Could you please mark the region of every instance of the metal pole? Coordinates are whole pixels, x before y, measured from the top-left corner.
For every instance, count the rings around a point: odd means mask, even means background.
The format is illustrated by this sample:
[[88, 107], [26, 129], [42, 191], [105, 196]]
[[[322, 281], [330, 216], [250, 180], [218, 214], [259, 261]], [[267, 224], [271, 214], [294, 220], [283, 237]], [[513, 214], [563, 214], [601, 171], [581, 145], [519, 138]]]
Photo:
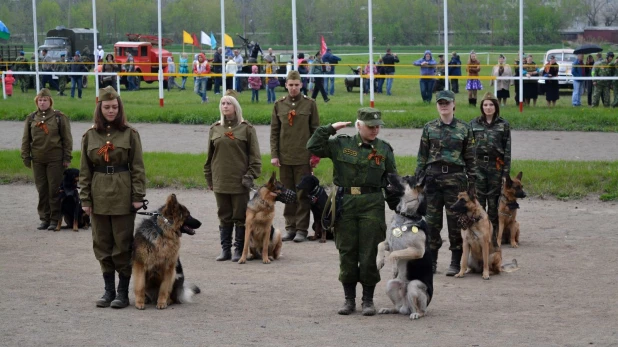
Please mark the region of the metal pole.
[[37, 32], [36, 9], [36, 0], [32, 0], [33, 12], [33, 16], [34, 38], [34, 45], [35, 67], [35, 72], [36, 86], [37, 94], [40, 89], [39, 68], [38, 53], [39, 55], [38, 48], [38, 37]]
[[3, 89], [3, 99], [7, 99], [6, 89], [5, 80], [5, 72], [3, 71], [1, 75], [1, 81]]
[[443, 2], [444, 30], [444, 63], [445, 67], [444, 84], [444, 90], [449, 90], [449, 84], [448, 64], [445, 60], [448, 59], [448, 17], [447, 11], [448, 13], [448, 0], [444, 0]]
[[522, 62], [523, 56], [523, 0], [520, 0], [519, 3], [519, 61], [520, 63], [518, 68], [519, 70], [519, 99], [520, 97], [519, 103], [519, 107], [520, 113], [523, 112], [523, 60]]
[[372, 10], [372, 0], [368, 0], [368, 15], [369, 37], [369, 61], [370, 73], [369, 77], [370, 85], [369, 91], [370, 93], [370, 107], [374, 108], [374, 74], [373, 69], [374, 65], [373, 60], [374, 59], [373, 54], [373, 45]]
[[94, 41], [93, 39], [94, 45], [93, 49], [94, 55], [94, 60], [95, 82], [95, 102], [98, 102], [99, 94], [99, 89], [98, 66], [97, 51], [98, 47], [97, 35], [96, 12], [96, 0], [92, 0], [93, 21]]
[[293, 41], [293, 55], [292, 59], [294, 67], [294, 70], [298, 70], [298, 60], [297, 35], [297, 31], [296, 10], [296, 0], [292, 0], [292, 9]]
[[[225, 55], [225, 19], [224, 0], [220, 0], [221, 16], [221, 24], [222, 42], [221, 46], [222, 48], [221, 69], [222, 75], [221, 79], [222, 81], [222, 85], [221, 96], [225, 95], [226, 90], [226, 73], [225, 68], [226, 64]], [[235, 80], [235, 78], [232, 79]], [[247, 36], [242, 36], [245, 37]]]
[[164, 107], [164, 100], [163, 87], [164, 79], [163, 75], [162, 56], [162, 38], [161, 15], [161, 0], [158, 0], [157, 4], [158, 16], [158, 55], [159, 53], [158, 62], [158, 69], [159, 91], [159, 95], [160, 107]]

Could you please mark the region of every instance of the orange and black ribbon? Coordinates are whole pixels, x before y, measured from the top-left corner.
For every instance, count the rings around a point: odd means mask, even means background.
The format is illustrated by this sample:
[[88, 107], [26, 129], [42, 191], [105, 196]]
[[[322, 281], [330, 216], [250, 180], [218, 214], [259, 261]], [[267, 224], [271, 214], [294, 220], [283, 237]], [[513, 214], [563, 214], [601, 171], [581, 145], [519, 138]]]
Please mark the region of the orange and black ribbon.
[[381, 161], [386, 158], [385, 157], [377, 153], [376, 149], [374, 148], [370, 154], [368, 156], [368, 160], [372, 160], [373, 159], [375, 161], [376, 165], [380, 165]]
[[504, 161], [501, 158], [497, 157], [496, 160], [496, 168], [497, 170], [501, 170], [502, 166], [504, 165]]
[[41, 129], [46, 133], [44, 134], [49, 134], [49, 131], [47, 125], [42, 121], [38, 121], [35, 126], [39, 127]]
[[100, 148], [97, 153], [99, 155], [104, 157], [105, 162], [109, 162], [109, 151], [115, 149], [114, 145], [110, 142], [108, 142]]
[[224, 135], [228, 137], [232, 140], [234, 140], [235, 139], [234, 135], [232, 131], [228, 131], [230, 132], [225, 132]]
[[293, 124], [293, 120], [296, 115], [296, 114], [295, 110], [291, 110], [290, 112], [289, 110], [288, 116], [288, 120], [289, 126], [292, 126]]

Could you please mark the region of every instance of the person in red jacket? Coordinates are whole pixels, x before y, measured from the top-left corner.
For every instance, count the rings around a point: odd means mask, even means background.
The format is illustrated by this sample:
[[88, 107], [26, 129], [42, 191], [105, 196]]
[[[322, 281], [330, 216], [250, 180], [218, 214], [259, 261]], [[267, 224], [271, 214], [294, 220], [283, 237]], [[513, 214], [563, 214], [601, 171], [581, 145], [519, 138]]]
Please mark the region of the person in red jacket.
[[[252, 97], [251, 102], [259, 102], [259, 91], [262, 85], [261, 77], [255, 76], [253, 76], [248, 78], [248, 82], [249, 86], [252, 91]], [[253, 64], [252, 69], [252, 74], [255, 74], [254, 75], [258, 73], [258, 66]]]
[[15, 80], [12, 74], [12, 70], [8, 70], [6, 74], [5, 73], [5, 78], [4, 82], [5, 82], [4, 88], [7, 95], [7, 96], [11, 97], [13, 93], [13, 85], [15, 81]]

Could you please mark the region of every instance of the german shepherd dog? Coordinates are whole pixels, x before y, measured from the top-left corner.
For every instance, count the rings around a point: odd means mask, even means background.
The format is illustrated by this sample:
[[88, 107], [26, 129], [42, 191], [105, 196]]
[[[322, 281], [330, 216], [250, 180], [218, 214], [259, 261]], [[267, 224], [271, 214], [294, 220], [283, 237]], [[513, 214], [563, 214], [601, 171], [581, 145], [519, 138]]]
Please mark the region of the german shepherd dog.
[[523, 173], [519, 172], [517, 176], [513, 180], [510, 176], [506, 176], [503, 180], [503, 184], [501, 194], [499, 201], [498, 213], [499, 217], [499, 226], [497, 238], [499, 247], [503, 243], [510, 242], [511, 247], [516, 248], [518, 247], [520, 231], [519, 224], [516, 220], [518, 205], [517, 198], [525, 198], [526, 194], [524, 190], [521, 181]]
[[313, 221], [312, 228], [314, 231], [314, 236], [307, 238], [311, 241], [320, 239], [319, 243], [325, 243], [327, 239], [331, 240], [334, 238], [332, 232], [324, 232], [322, 221], [323, 212], [328, 199], [325, 189], [321, 186], [318, 178], [313, 175], [304, 175], [301, 179], [300, 183], [296, 186], [297, 190], [303, 190], [308, 195], [311, 205], [311, 211], [313, 215]]
[[274, 171], [266, 184], [259, 188], [254, 196], [247, 205], [245, 227], [246, 228], [244, 245], [242, 255], [238, 262], [240, 264], [245, 264], [249, 256], [250, 260], [261, 256], [264, 264], [268, 264], [273, 260], [279, 258], [282, 246], [282, 237], [280, 231], [272, 227], [273, 222], [275, 215], [275, 202], [279, 194], [283, 192], [284, 188], [283, 184], [276, 180], [276, 175]]
[[153, 217], [144, 220], [136, 230], [132, 255], [135, 299], [135, 307], [141, 310], [145, 308], [145, 303], [156, 302], [156, 309], [164, 309], [172, 303], [187, 303], [195, 293], [199, 293], [199, 288], [184, 283], [184, 276], [179, 258], [180, 240], [182, 232], [194, 236], [195, 230], [201, 226], [201, 222], [193, 217], [186, 207], [179, 203], [175, 194], [171, 194], [167, 199], [165, 205], [161, 207]]
[[88, 229], [90, 222], [90, 218], [82, 209], [82, 203], [78, 193], [79, 175], [79, 169], [69, 168], [64, 171], [64, 177], [59, 187], [58, 194], [60, 199], [62, 218], [60, 218], [56, 226], [55, 231], [60, 231], [63, 218], [67, 226], [72, 226], [73, 231], [77, 232], [79, 228]]
[[398, 313], [408, 315], [410, 319], [417, 319], [425, 315], [433, 294], [433, 280], [431, 251], [429, 245], [430, 238], [426, 232], [427, 225], [424, 219], [427, 205], [423, 192], [423, 187], [418, 185], [415, 176], [408, 176], [400, 177], [394, 174], [388, 174], [389, 185], [387, 189], [389, 193], [401, 196], [389, 229], [386, 234], [386, 240], [378, 245], [377, 266], [380, 270], [384, 265], [386, 251], [390, 252], [389, 258], [395, 262], [393, 270], [394, 279], [389, 280], [387, 284], [387, 294], [395, 306], [394, 308], [383, 308], [379, 310], [380, 314]]

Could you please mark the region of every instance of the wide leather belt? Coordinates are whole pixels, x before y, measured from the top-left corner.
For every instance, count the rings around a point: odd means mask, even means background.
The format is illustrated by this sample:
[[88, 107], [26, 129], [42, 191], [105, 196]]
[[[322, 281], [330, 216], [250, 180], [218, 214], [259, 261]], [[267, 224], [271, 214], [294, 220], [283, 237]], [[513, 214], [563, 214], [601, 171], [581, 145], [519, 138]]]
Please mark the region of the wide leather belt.
[[381, 188], [377, 187], [343, 187], [344, 194], [357, 195], [358, 195], [381, 192]]
[[94, 170], [92, 171], [107, 174], [113, 174], [122, 172], [129, 171], [129, 169], [128, 165], [124, 165], [120, 166], [94, 166]]
[[464, 168], [463, 166], [455, 165], [451, 165], [445, 164], [441, 165], [437, 164], [431, 164], [426, 171], [427, 173], [432, 174], [446, 174], [459, 173], [464, 172]]
[[[494, 162], [500, 157], [492, 156], [484, 156], [481, 155], [477, 156], [478, 161], [483, 162]], [[503, 160], [502, 158], [499, 159]]]

